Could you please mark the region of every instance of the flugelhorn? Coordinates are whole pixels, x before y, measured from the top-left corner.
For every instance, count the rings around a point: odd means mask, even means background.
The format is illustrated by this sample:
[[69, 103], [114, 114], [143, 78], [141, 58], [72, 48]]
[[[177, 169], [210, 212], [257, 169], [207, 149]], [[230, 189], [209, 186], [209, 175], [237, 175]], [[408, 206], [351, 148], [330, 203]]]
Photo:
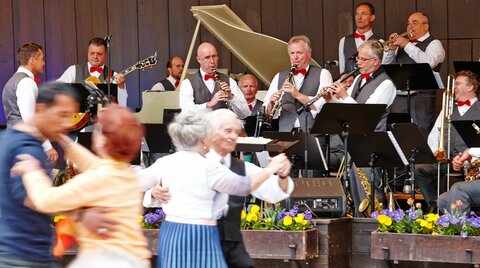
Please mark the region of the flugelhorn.
[[226, 92], [222, 89], [221, 84], [220, 76], [217, 70], [212, 65], [211, 68], [213, 74], [215, 78], [215, 81], [218, 85], [220, 90], [224, 91], [226, 93], [227, 93], [227, 99], [225, 100], [225, 104], [227, 108], [227, 109], [232, 110], [232, 105], [230, 101], [231, 95], [231, 93], [228, 93]]
[[391, 43], [395, 42], [398, 37], [400, 36], [401, 37], [410, 38], [412, 37], [412, 33], [409, 31], [403, 33], [402, 34], [396, 35], [383, 42], [383, 46], [388, 49], [388, 47]]
[[263, 124], [268, 128], [271, 128], [272, 124], [272, 121], [274, 116], [280, 108], [281, 106], [281, 101], [284, 95], [285, 91], [284, 92], [283, 87], [287, 82], [291, 81], [292, 78], [297, 67], [297, 64], [292, 64], [288, 74], [282, 85], [282, 86], [279, 90], [280, 94], [279, 98], [274, 102], [271, 109], [269, 113], [266, 114], [266, 118]]

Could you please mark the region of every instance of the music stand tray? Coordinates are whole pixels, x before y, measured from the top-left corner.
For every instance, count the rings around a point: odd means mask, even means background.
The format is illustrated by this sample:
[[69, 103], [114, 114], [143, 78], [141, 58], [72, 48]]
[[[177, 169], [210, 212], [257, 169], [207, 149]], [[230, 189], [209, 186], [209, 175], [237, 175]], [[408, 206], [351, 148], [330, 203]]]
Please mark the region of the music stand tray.
[[167, 126], [166, 124], [145, 124], [146, 132], [145, 139], [149, 148], [150, 153], [172, 153], [173, 148], [170, 136], [168, 135]]
[[453, 63], [456, 74], [457, 73], [460, 71], [464, 70], [468, 70], [473, 72], [480, 76], [480, 62], [478, 61], [454, 61]]
[[431, 68], [429, 64], [425, 63], [415, 63], [411, 64], [388, 64], [382, 65], [385, 71], [392, 80], [395, 85], [397, 89], [414, 90], [435, 90], [439, 88], [434, 76]]
[[469, 148], [476, 147], [480, 147], [480, 120], [459, 120], [457, 121], [452, 121], [452, 124], [455, 128], [467, 146]]

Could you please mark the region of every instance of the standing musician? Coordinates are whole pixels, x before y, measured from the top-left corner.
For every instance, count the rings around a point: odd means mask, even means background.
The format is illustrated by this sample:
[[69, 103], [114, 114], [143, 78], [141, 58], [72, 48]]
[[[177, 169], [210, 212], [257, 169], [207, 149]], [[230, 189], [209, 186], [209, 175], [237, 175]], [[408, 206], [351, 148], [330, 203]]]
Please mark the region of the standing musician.
[[[7, 121], [7, 127], [11, 128], [17, 123], [21, 121], [27, 121], [35, 114], [35, 106], [38, 93], [37, 85], [34, 79], [36, 74], [42, 74], [45, 63], [44, 59], [43, 48], [39, 45], [35, 43], [24, 43], [18, 50], [17, 55], [17, 59], [19, 66], [17, 71], [6, 83], [2, 92], [2, 101]], [[54, 162], [58, 160], [58, 153], [52, 146], [50, 142], [47, 139], [42, 145], [47, 155], [49, 161]]]
[[219, 57], [215, 46], [210, 43], [206, 42], [199, 45], [196, 58], [200, 65], [200, 70], [188, 78], [184, 80], [180, 87], [180, 93], [179, 100], [181, 110], [195, 106], [206, 109], [214, 109], [227, 108], [226, 102], [230, 102], [232, 110], [239, 118], [243, 119], [251, 114], [244, 96], [234, 80], [223, 74], [219, 74], [220, 81], [217, 81], [213, 71], [217, 69]]
[[[480, 119], [480, 104], [477, 98], [477, 94], [479, 83], [479, 76], [470, 71], [459, 71], [454, 84], [455, 99], [456, 103], [454, 104], [453, 111], [451, 115], [451, 120], [475, 120]], [[427, 204], [436, 199], [437, 195], [437, 164], [424, 164], [415, 166], [415, 180], [421, 191]], [[435, 156], [437, 155], [439, 146], [441, 121], [442, 111], [436, 120], [435, 124], [428, 137], [428, 144]], [[467, 147], [463, 140], [452, 126], [451, 131], [451, 141], [450, 152], [447, 152], [452, 158], [464, 151]], [[440, 175], [446, 174], [446, 166], [441, 164]]]
[[[428, 63], [434, 72], [439, 72], [441, 65], [445, 58], [445, 51], [440, 41], [432, 37], [429, 32], [429, 19], [427, 15], [421, 12], [417, 12], [410, 15], [407, 24], [407, 32], [411, 38], [399, 36], [395, 33], [389, 36], [393, 41], [387, 45], [383, 63], [387, 64], [392, 63]], [[435, 101], [436, 91], [428, 90], [430, 91], [411, 92], [411, 105], [412, 109], [411, 114], [413, 120], [419, 127], [423, 135], [427, 136], [433, 125], [435, 113]], [[407, 113], [407, 91], [398, 91], [396, 100], [392, 108], [392, 112], [397, 113]]]
[[[103, 38], [95, 37], [89, 41], [87, 52], [87, 62], [75, 65], [70, 65], [67, 69], [57, 81], [68, 83], [81, 83], [85, 81], [85, 79], [92, 76], [97, 78], [103, 82], [109, 75], [109, 68], [105, 65], [107, 58], [107, 43]], [[118, 86], [118, 91], [117, 95], [118, 103], [123, 106], [126, 106], [128, 94], [126, 88], [124, 75], [114, 73], [116, 82]]]
[[355, 68], [356, 64], [355, 57], [357, 53], [357, 50], [360, 45], [367, 40], [378, 40], [381, 38], [374, 34], [372, 30], [372, 24], [375, 19], [375, 8], [371, 3], [367, 2], [362, 2], [356, 6], [355, 11], [355, 20], [356, 30], [354, 34], [348, 35], [340, 39], [339, 46], [339, 66], [340, 72], [350, 72]]
[[[292, 81], [287, 81], [288, 70], [276, 74], [272, 81], [265, 97], [263, 106], [265, 106], [267, 114], [275, 113], [274, 117], [279, 117], [279, 131], [291, 131], [295, 128], [300, 128], [305, 131], [313, 126], [314, 118], [318, 112], [316, 104], [312, 105], [312, 111], [308, 115], [308, 126], [305, 126], [304, 118], [306, 111], [304, 111], [299, 115], [296, 110], [313, 98], [321, 88], [332, 84], [332, 77], [329, 71], [309, 64], [311, 57], [311, 46], [309, 38], [303, 34], [291, 37], [288, 43], [288, 53], [291, 65], [297, 65]], [[272, 111], [274, 104], [282, 95], [281, 104], [281, 111]]]
[[166, 72], [167, 76], [165, 79], [161, 80], [154, 85], [151, 90], [154, 91], [175, 91], [179, 84], [184, 67], [184, 59], [179, 56], [173, 56], [167, 61], [166, 68]]
[[[388, 113], [396, 95], [396, 90], [395, 86], [390, 78], [381, 67], [383, 52], [383, 48], [380, 42], [373, 40], [368, 40], [359, 46], [357, 60], [360, 74], [355, 79], [352, 85], [348, 89], [338, 82], [327, 88], [331, 90], [332, 94], [326, 94], [321, 100], [321, 107], [325, 102], [348, 103], [377, 104], [386, 104], [387, 108], [376, 128], [377, 131], [386, 131], [386, 122]], [[358, 212], [358, 206], [365, 196], [364, 192], [357, 180], [351, 179], [352, 197]], [[386, 200], [384, 194], [378, 188], [380, 184], [380, 176], [375, 176], [375, 184], [376, 195], [380, 203], [386, 204]], [[322, 91], [327, 90], [324, 87]]]

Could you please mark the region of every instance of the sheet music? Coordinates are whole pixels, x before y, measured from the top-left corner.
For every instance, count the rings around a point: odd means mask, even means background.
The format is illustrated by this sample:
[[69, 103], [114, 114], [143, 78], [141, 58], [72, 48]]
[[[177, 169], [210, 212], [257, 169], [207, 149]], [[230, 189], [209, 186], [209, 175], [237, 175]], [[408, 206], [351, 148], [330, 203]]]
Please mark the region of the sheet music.
[[445, 88], [440, 75], [438, 72], [433, 72], [433, 74], [439, 88], [441, 89]]
[[392, 132], [391, 131], [387, 131], [388, 136], [390, 139], [402, 161], [404, 165], [409, 165], [409, 163], [406, 157], [401, 149]]
[[264, 145], [269, 143], [273, 140], [272, 139], [260, 137], [238, 137], [237, 142], [239, 144], [262, 144]]

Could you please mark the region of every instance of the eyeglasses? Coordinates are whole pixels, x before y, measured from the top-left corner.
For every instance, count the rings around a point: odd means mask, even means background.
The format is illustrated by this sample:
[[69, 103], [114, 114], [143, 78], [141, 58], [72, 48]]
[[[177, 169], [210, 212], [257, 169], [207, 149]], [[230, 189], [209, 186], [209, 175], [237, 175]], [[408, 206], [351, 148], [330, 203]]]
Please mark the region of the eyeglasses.
[[363, 62], [370, 60], [375, 59], [374, 57], [370, 58], [366, 58], [360, 57], [356, 56], [358, 57], [355, 57], [356, 61], [358, 62], [362, 61]]

